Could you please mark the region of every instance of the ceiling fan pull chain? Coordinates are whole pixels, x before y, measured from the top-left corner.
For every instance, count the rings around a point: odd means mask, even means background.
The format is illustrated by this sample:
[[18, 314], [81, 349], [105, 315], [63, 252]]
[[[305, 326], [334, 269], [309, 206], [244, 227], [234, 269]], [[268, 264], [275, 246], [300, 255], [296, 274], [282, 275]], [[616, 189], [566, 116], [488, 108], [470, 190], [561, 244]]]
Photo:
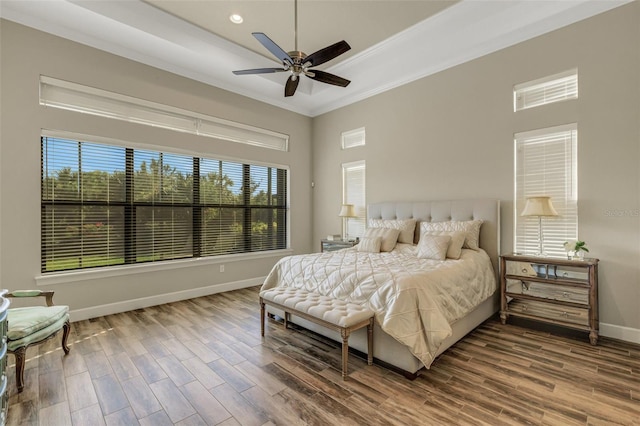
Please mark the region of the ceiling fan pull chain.
[[295, 51], [298, 51], [298, 46], [297, 31], [298, 23], [297, 4], [297, 0], [294, 0], [294, 47]]

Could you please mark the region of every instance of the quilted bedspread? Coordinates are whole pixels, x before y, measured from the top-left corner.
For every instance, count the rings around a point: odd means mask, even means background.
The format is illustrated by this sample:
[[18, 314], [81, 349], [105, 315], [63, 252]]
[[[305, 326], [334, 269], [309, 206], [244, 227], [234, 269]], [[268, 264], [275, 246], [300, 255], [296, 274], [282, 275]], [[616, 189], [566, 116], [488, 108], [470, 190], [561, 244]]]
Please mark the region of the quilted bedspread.
[[262, 286], [263, 290], [278, 286], [285, 286], [303, 289], [362, 305], [374, 311], [376, 320], [384, 331], [406, 346], [426, 367], [430, 366], [442, 341], [452, 334], [451, 324], [464, 316], [493, 294], [496, 288], [496, 281], [489, 256], [483, 251], [463, 250], [460, 260], [430, 260], [416, 257], [416, 246], [408, 244], [398, 244], [392, 252], [374, 253], [358, 252], [355, 247], [331, 252], [289, 256], [282, 259], [273, 267]]

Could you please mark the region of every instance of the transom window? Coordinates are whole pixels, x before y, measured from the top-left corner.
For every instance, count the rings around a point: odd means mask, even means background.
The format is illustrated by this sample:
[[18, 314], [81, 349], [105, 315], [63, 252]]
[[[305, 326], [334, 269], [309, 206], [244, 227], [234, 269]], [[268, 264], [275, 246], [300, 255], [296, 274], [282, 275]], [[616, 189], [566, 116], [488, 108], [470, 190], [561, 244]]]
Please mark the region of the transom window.
[[42, 144], [41, 250], [42, 254], [41, 271], [48, 272], [80, 269], [282, 249], [287, 247], [287, 205], [288, 171], [283, 168], [206, 158], [54, 137], [45, 136], [40, 139]]
[[562, 101], [578, 98], [578, 73], [577, 69], [572, 69], [567, 71], [520, 84], [514, 86], [513, 94], [514, 98], [514, 111], [518, 111]]

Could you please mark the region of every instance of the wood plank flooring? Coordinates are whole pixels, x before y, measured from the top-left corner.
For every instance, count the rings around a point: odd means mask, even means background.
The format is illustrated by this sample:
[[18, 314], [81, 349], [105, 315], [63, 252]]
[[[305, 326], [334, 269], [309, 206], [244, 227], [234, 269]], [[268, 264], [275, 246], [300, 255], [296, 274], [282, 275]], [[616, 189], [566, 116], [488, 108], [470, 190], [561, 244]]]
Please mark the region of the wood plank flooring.
[[13, 356], [9, 355], [9, 425], [373, 425], [640, 425], [640, 346], [602, 338], [597, 346], [590, 345], [586, 336], [570, 337], [489, 320], [439, 357], [431, 368], [412, 381], [379, 366], [367, 366], [365, 360], [351, 354], [348, 381], [341, 381], [340, 345], [312, 333], [284, 330], [280, 322], [269, 321], [264, 341], [261, 337], [256, 287], [72, 323], [69, 355], [63, 356], [58, 338], [27, 352], [25, 392], [16, 394]]

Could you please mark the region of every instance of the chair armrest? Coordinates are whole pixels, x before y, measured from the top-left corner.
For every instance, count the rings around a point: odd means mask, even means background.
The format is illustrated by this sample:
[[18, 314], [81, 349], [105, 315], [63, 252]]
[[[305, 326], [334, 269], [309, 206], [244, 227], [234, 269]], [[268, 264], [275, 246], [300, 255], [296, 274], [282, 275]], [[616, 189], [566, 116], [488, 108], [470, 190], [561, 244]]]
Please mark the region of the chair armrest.
[[54, 291], [29, 290], [28, 290], [16, 290], [6, 294], [5, 297], [23, 298], [28, 297], [45, 297], [47, 306], [54, 306], [53, 297]]

